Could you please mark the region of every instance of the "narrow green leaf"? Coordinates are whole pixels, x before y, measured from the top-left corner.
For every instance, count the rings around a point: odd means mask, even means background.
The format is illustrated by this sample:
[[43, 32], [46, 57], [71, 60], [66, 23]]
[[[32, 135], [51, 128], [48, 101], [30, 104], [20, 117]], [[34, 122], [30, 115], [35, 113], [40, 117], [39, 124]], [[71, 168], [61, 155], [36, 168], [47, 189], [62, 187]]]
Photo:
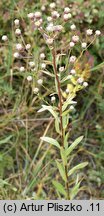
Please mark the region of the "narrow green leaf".
[[54, 109], [54, 107], [45, 105], [42, 105], [42, 107], [39, 111], [38, 109], [38, 113], [48, 110], [54, 117], [56, 119], [59, 121], [58, 118], [58, 114]]
[[0, 145], [10, 142], [8, 141], [14, 136], [12, 135], [9, 136], [2, 140], [0, 140]]
[[52, 181], [53, 184], [57, 191], [61, 194], [65, 196], [66, 196], [66, 192], [62, 184], [56, 181]]
[[71, 189], [70, 194], [70, 200], [74, 199], [77, 194], [78, 194], [80, 185], [81, 182], [78, 183]]
[[65, 182], [67, 181], [64, 168], [62, 164], [57, 161], [56, 162], [57, 166], [59, 170], [60, 174], [62, 178]]
[[68, 105], [78, 103], [75, 101], [73, 101], [74, 96], [75, 98], [75, 93], [74, 93], [70, 95], [64, 103], [62, 107], [62, 111], [65, 111], [68, 106]]
[[[68, 147], [68, 142], [69, 132], [67, 132], [64, 138], [64, 146], [66, 150]], [[66, 151], [66, 157], [67, 155], [67, 149]]]
[[61, 135], [59, 124], [59, 122], [56, 118], [55, 121], [55, 128], [57, 133]]
[[60, 149], [60, 145], [55, 139], [48, 137], [41, 137], [40, 139], [50, 144], [55, 146]]
[[87, 163], [89, 162], [85, 162], [81, 163], [74, 167], [68, 172], [68, 176], [69, 176], [76, 172], [77, 170], [82, 169], [89, 164]]
[[70, 145], [66, 151], [66, 152], [67, 157], [75, 148], [82, 140], [83, 138], [83, 136], [78, 137], [71, 145]]

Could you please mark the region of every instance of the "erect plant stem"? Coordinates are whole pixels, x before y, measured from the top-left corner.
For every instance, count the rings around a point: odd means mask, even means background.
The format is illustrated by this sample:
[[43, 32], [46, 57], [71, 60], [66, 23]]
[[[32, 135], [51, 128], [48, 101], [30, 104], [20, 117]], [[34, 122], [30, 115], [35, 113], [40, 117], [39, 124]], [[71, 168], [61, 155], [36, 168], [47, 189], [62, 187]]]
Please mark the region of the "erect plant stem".
[[[56, 51], [54, 46], [52, 50], [53, 64], [54, 72], [57, 83], [58, 91], [59, 103], [59, 107], [60, 121], [60, 125], [61, 137], [61, 141], [62, 143], [61, 142], [63, 149], [64, 147], [64, 131], [63, 126], [62, 111], [62, 99], [61, 86], [59, 78], [57, 71], [56, 58]], [[67, 179], [65, 186], [66, 187], [67, 197], [68, 201], [70, 199], [69, 196], [69, 191], [68, 176], [68, 170], [67, 163], [64, 168], [65, 168], [66, 179]]]
[[58, 92], [59, 102], [59, 106], [60, 120], [60, 128], [61, 134], [62, 146], [64, 146], [64, 131], [63, 127], [62, 112], [62, 100], [61, 87], [60, 82], [57, 71], [56, 58], [56, 52], [54, 47], [52, 50], [53, 61], [53, 65], [55, 77], [57, 82]]

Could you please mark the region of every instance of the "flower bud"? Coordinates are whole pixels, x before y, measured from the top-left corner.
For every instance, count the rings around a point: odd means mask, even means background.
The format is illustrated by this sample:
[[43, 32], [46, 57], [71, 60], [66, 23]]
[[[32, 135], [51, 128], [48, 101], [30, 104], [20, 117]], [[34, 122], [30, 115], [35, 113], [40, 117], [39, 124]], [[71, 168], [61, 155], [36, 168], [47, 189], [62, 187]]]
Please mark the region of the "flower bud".
[[21, 71], [19, 72], [24, 72], [25, 70], [25, 69], [22, 65], [19, 70]]
[[100, 30], [96, 30], [95, 32], [96, 36], [99, 36], [101, 34]]
[[5, 34], [4, 36], [3, 34], [2, 39], [4, 42], [8, 40], [8, 38]]
[[23, 49], [22, 44], [18, 44], [20, 43], [16, 44], [16, 48], [19, 52], [20, 51]]
[[74, 63], [76, 60], [76, 56], [71, 56], [69, 60], [71, 62], [69, 63]]
[[45, 69], [46, 68], [46, 64], [44, 63], [42, 63], [41, 66], [42, 69]]
[[29, 82], [32, 81], [33, 77], [32, 79], [32, 76], [27, 76], [27, 79]]
[[72, 16], [69, 12], [68, 14], [64, 14], [63, 19], [65, 20], [63, 21], [68, 21]]
[[87, 35], [89, 36], [93, 34], [93, 30], [91, 29], [87, 29], [89, 30], [86, 30]]
[[82, 48], [86, 48], [87, 47], [87, 43], [84, 42], [81, 44]]
[[19, 24], [19, 19], [15, 19], [14, 22], [15, 26], [18, 26]]
[[34, 94], [37, 94], [39, 92], [39, 88], [34, 88], [33, 90]]
[[45, 55], [46, 54], [42, 53], [41, 52], [40, 57], [43, 61], [45, 59]]
[[62, 72], [66, 69], [64, 67], [59, 67], [59, 72]]
[[51, 98], [51, 102], [54, 103], [56, 99], [55, 96], [52, 96]]
[[77, 35], [76, 35], [72, 36], [73, 43], [74, 42], [78, 42], [79, 40], [79, 36]]
[[70, 26], [71, 30], [75, 30], [76, 28], [77, 27], [73, 24]]
[[16, 52], [13, 54], [14, 58], [19, 58], [19, 54], [20, 53]]
[[73, 69], [69, 72], [73, 75], [77, 74], [76, 73], [75, 69]]
[[20, 29], [16, 29], [15, 32], [16, 35], [21, 35], [21, 30]]
[[26, 44], [26, 50], [28, 50], [32, 47], [31, 46], [30, 44]]
[[88, 85], [87, 81], [86, 83], [85, 81], [83, 84], [84, 87], [87, 87]]
[[82, 84], [84, 80], [81, 76], [80, 78], [78, 78], [77, 82], [78, 84]]
[[44, 80], [40, 79], [36, 81], [38, 82], [37, 83], [40, 85], [42, 85], [43, 81]]
[[66, 14], [68, 14], [70, 12], [70, 8], [69, 7], [65, 7], [64, 12]]
[[75, 43], [74, 42], [70, 42], [69, 44], [71, 48], [75, 46]]
[[35, 62], [30, 61], [29, 64], [29, 66], [33, 68], [35, 66]]

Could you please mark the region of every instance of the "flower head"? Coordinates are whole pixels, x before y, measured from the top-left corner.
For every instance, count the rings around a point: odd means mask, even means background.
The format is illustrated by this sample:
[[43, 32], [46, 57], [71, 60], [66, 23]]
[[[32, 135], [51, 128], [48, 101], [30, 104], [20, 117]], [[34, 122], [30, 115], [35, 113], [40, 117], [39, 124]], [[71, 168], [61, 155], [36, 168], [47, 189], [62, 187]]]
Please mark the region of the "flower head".
[[7, 35], [3, 35], [2, 38], [2, 39], [4, 42], [8, 40], [8, 39]]
[[89, 36], [93, 34], [93, 30], [91, 29], [87, 29], [89, 30], [86, 30], [87, 35]]
[[71, 56], [69, 60], [72, 64], [73, 63], [76, 61], [76, 56]]

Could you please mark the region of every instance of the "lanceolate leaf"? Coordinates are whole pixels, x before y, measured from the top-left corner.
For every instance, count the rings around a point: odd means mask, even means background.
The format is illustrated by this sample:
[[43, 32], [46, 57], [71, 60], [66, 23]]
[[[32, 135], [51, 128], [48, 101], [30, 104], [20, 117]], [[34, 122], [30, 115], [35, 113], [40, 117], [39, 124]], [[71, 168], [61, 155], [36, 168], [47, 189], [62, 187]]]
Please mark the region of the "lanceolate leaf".
[[71, 200], [75, 198], [75, 197], [78, 193], [80, 189], [79, 190], [80, 184], [82, 182], [79, 182], [71, 189], [70, 194], [70, 198]]
[[82, 169], [89, 164], [87, 163], [89, 162], [85, 162], [81, 163], [74, 167], [68, 172], [68, 176], [69, 176], [76, 172], [77, 170]]
[[63, 195], [66, 196], [66, 192], [62, 184], [56, 181], [52, 181], [53, 184], [58, 192]]
[[0, 140], [0, 145], [7, 143], [8, 143], [13, 136], [14, 135], [11, 135], [9, 136], [4, 139]]
[[66, 151], [66, 152], [67, 157], [75, 148], [82, 140], [83, 138], [83, 136], [78, 137], [71, 145], [70, 145]]
[[65, 111], [68, 106], [68, 105], [73, 104], [77, 103], [75, 102], [77, 101], [73, 101], [73, 99], [75, 96], [74, 92], [72, 95], [70, 95], [64, 103], [62, 107], [62, 111]]
[[38, 112], [42, 112], [48, 110], [54, 117], [54, 118], [58, 120], [58, 114], [54, 109], [52, 106], [42, 105], [42, 107], [39, 111], [38, 109]]
[[60, 149], [60, 145], [55, 139], [48, 137], [41, 137], [40, 139], [50, 144], [55, 146]]
[[58, 169], [59, 169], [60, 174], [62, 178], [65, 182], [67, 181], [65, 171], [63, 165], [57, 161], [56, 161]]

